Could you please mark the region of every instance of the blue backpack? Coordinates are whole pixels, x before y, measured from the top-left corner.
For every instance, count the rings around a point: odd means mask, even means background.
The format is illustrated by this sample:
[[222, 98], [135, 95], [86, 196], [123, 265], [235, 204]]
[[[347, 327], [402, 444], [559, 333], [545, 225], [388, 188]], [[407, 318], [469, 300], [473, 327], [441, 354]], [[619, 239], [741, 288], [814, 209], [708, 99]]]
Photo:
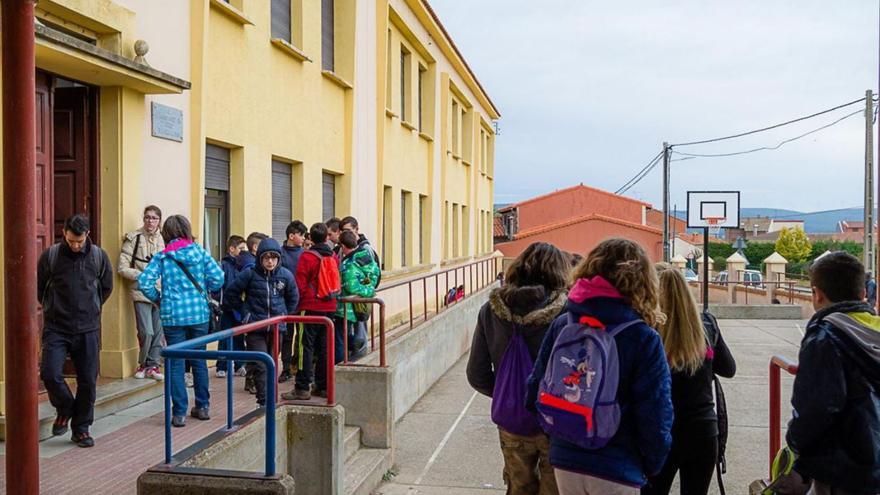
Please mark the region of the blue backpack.
[[524, 399], [527, 389], [526, 383], [534, 364], [524, 338], [514, 324], [513, 333], [497, 370], [492, 398], [491, 415], [493, 422], [508, 432], [523, 436], [532, 436], [541, 432], [536, 415], [526, 409]]
[[619, 365], [615, 334], [643, 320], [635, 320], [608, 327], [592, 317], [584, 316], [578, 320], [569, 312], [567, 324], [560, 332], [553, 346], [544, 376], [540, 384], [537, 405], [540, 424], [548, 435], [561, 439], [586, 449], [599, 449], [605, 446], [616, 433], [620, 423], [620, 408], [616, 398], [619, 379]]

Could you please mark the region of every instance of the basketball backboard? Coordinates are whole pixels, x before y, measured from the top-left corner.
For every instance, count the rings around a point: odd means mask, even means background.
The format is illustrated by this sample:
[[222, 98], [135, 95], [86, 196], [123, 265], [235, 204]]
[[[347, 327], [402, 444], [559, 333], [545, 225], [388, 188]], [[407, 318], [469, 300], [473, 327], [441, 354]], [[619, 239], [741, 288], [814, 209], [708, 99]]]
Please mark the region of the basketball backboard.
[[687, 196], [688, 201], [687, 216], [687, 228], [739, 228], [740, 206], [740, 191], [688, 191]]

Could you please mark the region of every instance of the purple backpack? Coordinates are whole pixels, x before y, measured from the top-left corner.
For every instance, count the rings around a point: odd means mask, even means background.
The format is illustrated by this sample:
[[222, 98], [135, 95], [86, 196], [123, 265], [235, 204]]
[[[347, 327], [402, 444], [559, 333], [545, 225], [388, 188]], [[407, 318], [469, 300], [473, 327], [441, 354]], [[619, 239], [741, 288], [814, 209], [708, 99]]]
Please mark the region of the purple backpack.
[[491, 406], [491, 417], [494, 423], [511, 433], [523, 436], [532, 436], [541, 432], [541, 428], [535, 415], [526, 409], [525, 400], [527, 387], [526, 383], [534, 364], [524, 338], [514, 325], [513, 333], [497, 370]]
[[620, 421], [620, 408], [616, 399], [619, 377], [619, 365], [615, 334], [643, 320], [635, 320], [608, 327], [592, 317], [584, 316], [578, 322], [570, 312], [567, 324], [560, 332], [553, 346], [544, 376], [540, 384], [537, 405], [540, 424], [548, 435], [561, 439], [587, 449], [598, 449], [604, 447], [617, 432]]

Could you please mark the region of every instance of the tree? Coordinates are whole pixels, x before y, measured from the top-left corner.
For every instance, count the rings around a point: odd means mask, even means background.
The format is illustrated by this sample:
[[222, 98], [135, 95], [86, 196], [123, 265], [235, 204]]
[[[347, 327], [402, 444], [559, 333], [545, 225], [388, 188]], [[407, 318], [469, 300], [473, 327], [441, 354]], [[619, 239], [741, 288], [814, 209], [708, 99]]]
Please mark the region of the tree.
[[775, 245], [775, 248], [777, 252], [791, 262], [800, 262], [809, 258], [812, 252], [812, 246], [807, 236], [803, 230], [798, 228], [793, 229], [783, 228]]

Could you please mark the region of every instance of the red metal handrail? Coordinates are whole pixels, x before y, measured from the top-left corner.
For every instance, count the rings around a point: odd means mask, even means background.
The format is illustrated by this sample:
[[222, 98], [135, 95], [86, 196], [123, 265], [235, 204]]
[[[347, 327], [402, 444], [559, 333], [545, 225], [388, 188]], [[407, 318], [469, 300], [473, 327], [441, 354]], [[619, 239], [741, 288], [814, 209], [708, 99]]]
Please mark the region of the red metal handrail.
[[769, 366], [769, 465], [771, 469], [773, 461], [781, 445], [781, 384], [780, 369], [784, 370], [792, 375], [796, 375], [798, 370], [798, 364], [784, 357], [776, 355], [771, 358]]
[[[358, 303], [365, 303], [373, 305], [378, 305], [380, 309], [379, 324], [379, 338], [380, 342], [379, 349], [379, 367], [387, 367], [386, 358], [385, 314], [386, 310], [385, 302], [379, 298], [344, 297], [338, 300], [343, 303], [344, 308], [343, 312], [344, 332], [344, 344], [343, 363], [348, 365], [349, 354], [348, 343], [348, 321], [347, 304]], [[373, 337], [373, 327], [371, 322], [371, 352], [375, 350], [375, 345]]]
[[[446, 294], [450, 291], [449, 274], [453, 272], [455, 288], [459, 286], [458, 272], [462, 271], [462, 281], [470, 280], [470, 287], [466, 287], [464, 298], [494, 283], [495, 277], [489, 273], [497, 273], [497, 257], [490, 256], [467, 264], [416, 277], [382, 286], [376, 289], [376, 293], [407, 286], [409, 302], [408, 312], [410, 328], [414, 328], [413, 284], [420, 283], [424, 286], [422, 291], [424, 308], [423, 312], [425, 321], [430, 320], [427, 308], [428, 304], [427, 284], [429, 279], [434, 279], [436, 315], [444, 310]], [[446, 283], [446, 289], [443, 294], [443, 305], [441, 306], [439, 277], [445, 275]], [[474, 276], [474, 269], [482, 269], [483, 277]]]

